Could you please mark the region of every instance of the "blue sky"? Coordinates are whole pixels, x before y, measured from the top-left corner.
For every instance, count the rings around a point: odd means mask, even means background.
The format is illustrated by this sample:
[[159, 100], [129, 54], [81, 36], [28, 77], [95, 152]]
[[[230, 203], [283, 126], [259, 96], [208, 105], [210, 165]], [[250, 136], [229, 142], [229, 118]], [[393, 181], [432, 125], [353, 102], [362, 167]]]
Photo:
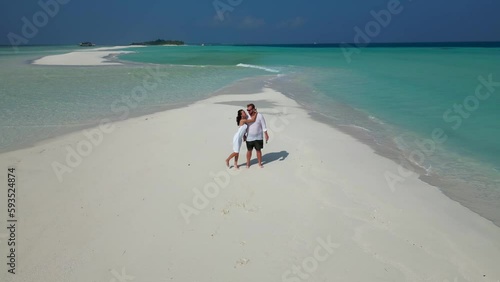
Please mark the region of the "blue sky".
[[[3, 0], [0, 6], [0, 44], [9, 45], [14, 35], [24, 38], [28, 44], [72, 44], [83, 41], [92, 41], [100, 45], [109, 44], [127, 44], [134, 41], [142, 41], [160, 38], [183, 40], [190, 43], [304, 43], [320, 42], [324, 43], [353, 42], [356, 33], [354, 27], [358, 27], [363, 30], [369, 22], [374, 20], [371, 12], [388, 11], [388, 3], [395, 0], [325, 0], [317, 1], [295, 0], [217, 0], [220, 7], [226, 5], [232, 9], [225, 11], [223, 20], [217, 15], [213, 0], [48, 0], [39, 0], [44, 3], [52, 2], [57, 4], [59, 11], [44, 19], [43, 10], [38, 0], [28, 1]], [[400, 13], [391, 15], [391, 19], [386, 27], [380, 26], [380, 31], [372, 38], [372, 42], [473, 41], [500, 41], [500, 0], [400, 0]], [[37, 31], [23, 34], [23, 16], [32, 24], [34, 15], [38, 20]]]

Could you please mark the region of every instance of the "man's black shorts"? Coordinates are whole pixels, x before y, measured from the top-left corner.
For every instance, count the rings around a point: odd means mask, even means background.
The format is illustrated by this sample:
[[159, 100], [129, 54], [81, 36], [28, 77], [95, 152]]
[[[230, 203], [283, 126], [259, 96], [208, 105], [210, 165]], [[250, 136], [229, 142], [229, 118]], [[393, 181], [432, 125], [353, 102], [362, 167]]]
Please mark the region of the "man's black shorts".
[[256, 140], [254, 141], [246, 141], [247, 148], [250, 152], [254, 148], [258, 151], [264, 148], [264, 144], [263, 140]]

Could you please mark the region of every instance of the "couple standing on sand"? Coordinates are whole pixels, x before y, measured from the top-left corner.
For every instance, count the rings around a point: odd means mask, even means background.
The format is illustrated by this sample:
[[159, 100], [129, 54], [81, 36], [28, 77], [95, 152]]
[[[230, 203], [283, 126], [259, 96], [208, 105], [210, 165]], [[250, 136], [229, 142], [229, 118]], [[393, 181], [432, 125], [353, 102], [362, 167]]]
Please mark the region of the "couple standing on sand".
[[263, 168], [262, 161], [262, 154], [261, 150], [264, 146], [263, 140], [265, 135], [266, 144], [269, 138], [267, 131], [265, 119], [262, 114], [258, 114], [254, 104], [247, 104], [247, 113], [243, 109], [239, 109], [236, 119], [239, 128], [233, 138], [233, 152], [226, 160], [226, 164], [229, 168], [229, 161], [234, 157], [234, 167], [239, 170], [238, 161], [240, 148], [242, 144], [242, 141], [246, 141], [247, 150], [246, 163], [247, 168], [249, 168], [253, 149], [255, 148], [257, 156], [259, 167]]

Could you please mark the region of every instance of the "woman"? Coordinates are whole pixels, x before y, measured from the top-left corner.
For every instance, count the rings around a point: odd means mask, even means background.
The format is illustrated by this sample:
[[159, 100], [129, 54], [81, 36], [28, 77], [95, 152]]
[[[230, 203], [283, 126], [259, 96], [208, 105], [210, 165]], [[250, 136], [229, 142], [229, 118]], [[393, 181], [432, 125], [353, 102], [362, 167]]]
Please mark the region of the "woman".
[[257, 111], [255, 110], [254, 116], [249, 119], [247, 113], [242, 109], [240, 109], [236, 118], [237, 124], [239, 128], [233, 138], [233, 151], [225, 161], [228, 168], [230, 160], [234, 157], [234, 165], [236, 169], [239, 169], [238, 162], [240, 148], [242, 143], [243, 137], [246, 132], [247, 128], [247, 123], [251, 123], [254, 122], [257, 116]]

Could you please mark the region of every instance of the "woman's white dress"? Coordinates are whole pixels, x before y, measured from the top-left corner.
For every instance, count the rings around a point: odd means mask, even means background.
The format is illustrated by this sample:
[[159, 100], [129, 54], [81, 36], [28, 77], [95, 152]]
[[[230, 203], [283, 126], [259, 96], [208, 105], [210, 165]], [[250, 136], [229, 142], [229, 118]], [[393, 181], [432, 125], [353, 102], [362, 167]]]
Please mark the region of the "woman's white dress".
[[242, 144], [243, 140], [243, 137], [247, 129], [247, 124], [243, 124], [245, 125], [240, 126], [233, 138], [233, 152], [238, 153], [240, 152], [240, 148]]

